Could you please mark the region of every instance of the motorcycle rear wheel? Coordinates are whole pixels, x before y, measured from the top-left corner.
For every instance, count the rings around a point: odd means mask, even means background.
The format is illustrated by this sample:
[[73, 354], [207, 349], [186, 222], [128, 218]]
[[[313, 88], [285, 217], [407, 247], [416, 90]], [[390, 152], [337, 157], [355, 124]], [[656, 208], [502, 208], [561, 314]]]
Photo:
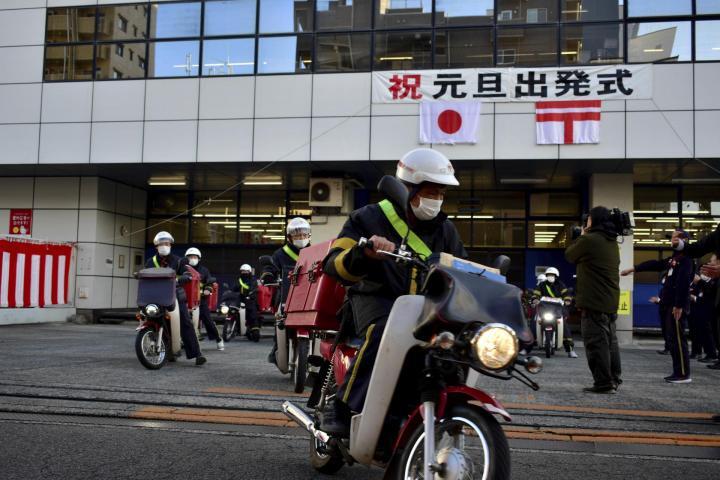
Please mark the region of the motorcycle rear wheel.
[[[490, 415], [477, 409], [462, 405], [456, 405], [447, 410], [443, 423], [436, 424], [436, 455], [453, 454], [464, 461], [472, 461], [472, 477], [466, 469], [464, 478], [471, 478], [481, 480], [511, 480], [510, 453], [506, 437], [498, 422]], [[419, 424], [403, 451], [395, 477], [399, 480], [414, 480], [423, 478], [424, 444], [424, 424]], [[475, 440], [469, 441], [468, 435], [474, 435]], [[477, 466], [478, 460], [482, 460], [482, 467]], [[472, 449], [472, 454], [466, 450]]]
[[293, 373], [294, 393], [302, 393], [304, 390], [307, 377], [308, 367], [309, 344], [309, 340], [305, 338], [300, 338], [296, 341], [294, 369]]
[[313, 468], [320, 473], [327, 475], [331, 475], [337, 473], [345, 464], [343, 458], [338, 455], [327, 454], [318, 452], [318, 449], [322, 447], [319, 441], [313, 437], [310, 437], [310, 462]]
[[167, 350], [164, 337], [159, 339], [159, 350], [156, 354], [150, 351], [158, 341], [158, 331], [152, 328], [144, 328], [137, 333], [135, 347], [137, 358], [144, 367], [151, 370], [157, 370], [161, 368], [167, 363], [168, 359]]

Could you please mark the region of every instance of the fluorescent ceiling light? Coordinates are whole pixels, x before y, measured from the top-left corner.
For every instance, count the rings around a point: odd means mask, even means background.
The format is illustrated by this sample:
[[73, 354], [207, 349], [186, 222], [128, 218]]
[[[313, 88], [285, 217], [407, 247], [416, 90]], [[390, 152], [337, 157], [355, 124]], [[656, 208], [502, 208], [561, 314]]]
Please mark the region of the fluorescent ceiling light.
[[242, 229], [239, 231], [244, 232], [265, 232], [265, 230], [263, 229]]
[[548, 223], [548, 224], [541, 223], [537, 223], [536, 225], [535, 223], [535, 227], [563, 227], [566, 225], [561, 223], [559, 224], [552, 224]]
[[673, 183], [684, 184], [715, 184], [720, 183], [720, 177], [716, 178], [674, 178], [670, 181]]
[[659, 53], [664, 52], [664, 49], [660, 49], [657, 48], [653, 49], [644, 49], [643, 52], [648, 53]]
[[546, 184], [549, 180], [545, 178], [501, 178], [500, 181], [501, 184]]
[[208, 224], [213, 225], [230, 225], [235, 226], [237, 225], [236, 222], [226, 221], [209, 221]]
[[662, 210], [634, 210], [633, 213], [636, 214], [659, 214], [666, 213]]
[[243, 184], [247, 186], [278, 186], [283, 185], [282, 181], [244, 181]]
[[148, 185], [153, 186], [186, 186], [186, 179], [183, 177], [151, 177], [148, 181]]
[[679, 220], [675, 219], [652, 219], [648, 220], [645, 220], [649, 223], [675, 223]]
[[389, 57], [382, 57], [381, 56], [380, 61], [394, 61], [409, 60], [413, 60], [413, 56], [391, 56]]
[[575, 51], [563, 51], [562, 50], [561, 55], [575, 55], [579, 52]]

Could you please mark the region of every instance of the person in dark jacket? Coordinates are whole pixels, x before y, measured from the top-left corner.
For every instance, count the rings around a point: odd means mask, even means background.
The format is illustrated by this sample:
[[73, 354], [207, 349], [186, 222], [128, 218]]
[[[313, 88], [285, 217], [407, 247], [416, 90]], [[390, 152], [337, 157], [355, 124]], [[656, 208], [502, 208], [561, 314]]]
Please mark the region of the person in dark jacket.
[[239, 292], [241, 301], [245, 306], [245, 314], [246, 336], [250, 338], [251, 332], [260, 330], [259, 318], [257, 302], [257, 292], [258, 282], [253, 274], [252, 267], [248, 264], [243, 264], [240, 268], [240, 275], [237, 284], [233, 287], [233, 291]]
[[[703, 273], [695, 276], [691, 287], [690, 294], [691, 310], [690, 314], [692, 343], [691, 359], [694, 353], [700, 363], [716, 363], [718, 359], [717, 350], [717, 345], [715, 341], [716, 332], [715, 321], [715, 311], [716, 281]], [[705, 356], [700, 356], [704, 350]]]
[[207, 267], [200, 263], [202, 256], [200, 250], [194, 247], [192, 247], [187, 250], [185, 255], [190, 266], [194, 268], [200, 275], [200, 280], [201, 298], [199, 308], [199, 316], [207, 332], [209, 340], [214, 340], [217, 345], [217, 349], [221, 351], [224, 350], [224, 343], [211, 316], [209, 305], [209, 298], [212, 293], [212, 285], [215, 281]]
[[[662, 260], [652, 260], [644, 262], [621, 272], [623, 276], [636, 272], [653, 271], [657, 272], [666, 271], [661, 293], [660, 302], [663, 309], [664, 321], [671, 354], [673, 361], [673, 374], [664, 379], [670, 383], [691, 383], [688, 343], [686, 335], [687, 323], [687, 317], [690, 305], [690, 288], [694, 275], [694, 266], [690, 257], [681, 252], [675, 252], [672, 256]], [[679, 228], [674, 232], [687, 242], [688, 234]]]
[[570, 326], [567, 322], [569, 314], [569, 308], [572, 302], [572, 297], [569, 290], [559, 277], [559, 270], [554, 267], [548, 267], [545, 272], [545, 280], [537, 285], [536, 289], [533, 292], [533, 304], [537, 305], [542, 297], [561, 298], [564, 302], [564, 314], [565, 322], [563, 330], [563, 344], [569, 358], [578, 358], [577, 354], [574, 350], [574, 343]]
[[187, 297], [184, 289], [182, 286], [190, 280], [189, 274], [186, 268], [188, 262], [186, 258], [181, 258], [171, 253], [171, 247], [174, 242], [172, 235], [167, 232], [161, 231], [154, 237], [154, 243], [158, 253], [146, 261], [145, 268], [170, 268], [176, 271], [178, 278], [176, 293], [180, 317], [180, 334], [187, 359], [196, 359], [196, 365], [202, 365], [206, 363], [206, 359], [202, 354], [189, 311], [187, 304]]
[[[355, 333], [365, 339], [358, 355], [353, 361], [343, 383], [339, 388], [334, 405], [330, 405], [323, 416], [321, 429], [333, 435], [348, 435], [351, 411], [362, 411], [379, 345], [393, 302], [401, 295], [417, 293], [417, 271], [400, 264], [383, 255], [378, 251], [394, 251], [408, 237], [407, 245], [410, 250], [423, 257], [442, 252], [466, 259], [467, 255], [454, 225], [441, 210], [446, 188], [458, 185], [451, 163], [444, 155], [436, 150], [421, 148], [408, 152], [398, 163], [396, 177], [406, 185], [409, 191], [409, 205], [394, 205], [390, 200], [368, 205], [351, 213], [324, 261], [324, 270], [348, 287], [348, 299], [351, 307]], [[358, 244], [362, 238], [368, 238], [373, 248], [366, 248]]]
[[[280, 282], [280, 289], [274, 301], [278, 311], [280, 311], [280, 307], [286, 303], [290, 287], [290, 283], [288, 280], [289, 275], [294, 269], [298, 259], [300, 250], [306, 247], [310, 244], [311, 236], [311, 227], [308, 221], [300, 217], [296, 217], [289, 221], [286, 230], [286, 243], [272, 254], [272, 264], [264, 267], [260, 278], [263, 283], [273, 283]], [[277, 338], [275, 335], [273, 348], [268, 356], [268, 363], [276, 363], [277, 342]]]
[[611, 221], [610, 210], [600, 205], [590, 210], [587, 221], [580, 236], [566, 249], [565, 256], [567, 260], [577, 266], [577, 288], [575, 300], [577, 308], [581, 311], [581, 327], [583, 340], [585, 345], [588, 364], [594, 379], [594, 385], [583, 390], [592, 393], [615, 393], [621, 381], [621, 364], [619, 348], [616, 333], [616, 323], [620, 292], [619, 283], [619, 248], [617, 244], [617, 233]]

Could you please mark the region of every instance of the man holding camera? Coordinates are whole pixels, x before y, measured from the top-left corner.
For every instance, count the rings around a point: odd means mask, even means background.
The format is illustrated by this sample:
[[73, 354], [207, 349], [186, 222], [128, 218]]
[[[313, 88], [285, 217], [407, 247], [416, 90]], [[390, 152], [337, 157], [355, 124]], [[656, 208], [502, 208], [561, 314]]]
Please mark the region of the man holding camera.
[[620, 292], [619, 283], [620, 254], [616, 239], [626, 227], [623, 223], [624, 218], [622, 213], [616, 210], [612, 212], [605, 207], [597, 206], [590, 210], [580, 235], [567, 249], [565, 253], [566, 259], [577, 266], [577, 282], [576, 305], [581, 312], [582, 337], [585, 345], [588, 364], [594, 379], [594, 385], [583, 390], [590, 393], [607, 394], [615, 393], [621, 382], [621, 366], [619, 348], [616, 333], [617, 312]]

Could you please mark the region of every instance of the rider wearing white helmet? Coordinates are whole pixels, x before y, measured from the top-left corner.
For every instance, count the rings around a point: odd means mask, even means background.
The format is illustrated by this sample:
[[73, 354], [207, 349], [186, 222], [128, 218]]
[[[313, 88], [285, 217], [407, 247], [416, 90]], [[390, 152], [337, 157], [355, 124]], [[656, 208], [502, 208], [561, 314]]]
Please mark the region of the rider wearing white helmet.
[[[467, 255], [455, 226], [441, 210], [447, 188], [459, 185], [452, 165], [446, 156], [435, 150], [420, 147], [405, 154], [397, 164], [396, 178], [406, 186], [409, 192], [407, 205], [394, 204], [390, 199], [365, 206], [351, 213], [324, 261], [324, 270], [349, 287], [348, 293], [357, 334], [366, 340], [362, 348], [363, 355], [354, 361], [336, 397], [336, 402], [323, 415], [322, 430], [335, 435], [347, 435], [351, 411], [362, 410], [378, 348], [391, 307], [398, 296], [416, 293], [418, 286], [417, 276], [406, 268], [378, 253], [379, 250], [392, 251], [407, 237], [407, 248], [422, 257], [443, 252], [465, 259]], [[372, 249], [357, 245], [361, 238], [368, 238], [372, 243]], [[415, 235], [400, 234], [411, 230]]]
[[538, 286], [542, 283], [546, 281], [547, 278], [545, 274], [543, 273], [542, 273], [538, 275], [536, 279], [536, 286]]
[[[568, 308], [572, 302], [572, 296], [570, 291], [565, 285], [559, 277], [560, 273], [558, 269], [554, 267], [548, 267], [543, 275], [547, 278], [543, 282], [539, 282], [533, 293], [533, 302], [538, 303], [541, 297], [563, 298], [566, 307], [564, 317], [568, 318]], [[574, 350], [574, 342], [569, 324], [565, 322], [563, 331], [564, 335], [563, 343], [567, 353], [570, 358], [577, 358], [577, 354]]]
[[200, 275], [201, 300], [199, 307], [199, 316], [207, 332], [208, 339], [216, 342], [217, 350], [224, 350], [224, 343], [211, 316], [209, 305], [209, 299], [213, 289], [213, 284], [216, 280], [212, 277], [208, 268], [204, 265], [200, 263], [202, 255], [198, 248], [192, 247], [185, 252], [185, 256], [190, 266], [194, 268]]
[[233, 287], [233, 291], [238, 292], [241, 300], [245, 305], [246, 336], [249, 338], [260, 330], [260, 321], [258, 311], [257, 300], [258, 280], [253, 274], [253, 268], [248, 264], [242, 264], [239, 270], [240, 274], [237, 284]]
[[[176, 295], [179, 307], [180, 321], [180, 333], [187, 359], [196, 359], [196, 365], [206, 364], [206, 359], [202, 354], [188, 308], [186, 292], [182, 286], [191, 278], [187, 270], [188, 260], [177, 256], [171, 253], [171, 249], [174, 239], [170, 233], [165, 231], [160, 231], [155, 236], [153, 242], [157, 250], [158, 254], [148, 259], [145, 265], [146, 268], [171, 268], [177, 272], [177, 282]], [[170, 358], [174, 358], [174, 352], [170, 352]]]

